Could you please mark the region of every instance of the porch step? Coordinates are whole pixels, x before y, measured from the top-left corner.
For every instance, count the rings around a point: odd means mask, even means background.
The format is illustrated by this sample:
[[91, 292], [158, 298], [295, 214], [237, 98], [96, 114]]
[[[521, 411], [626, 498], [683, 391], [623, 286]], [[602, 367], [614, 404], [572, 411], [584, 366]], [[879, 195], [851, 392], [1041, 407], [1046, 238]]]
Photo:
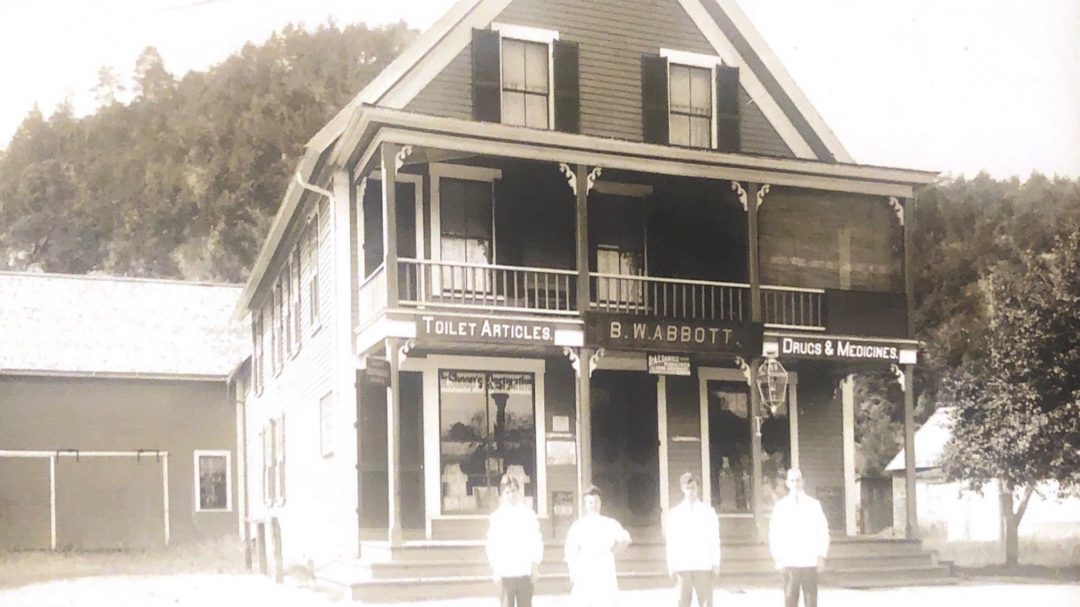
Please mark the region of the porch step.
[[[360, 600], [404, 601], [443, 596], [490, 596], [495, 592], [482, 542], [449, 542], [427, 541], [391, 547], [383, 543], [363, 544], [363, 558], [340, 562], [315, 572], [318, 587]], [[836, 538], [820, 582], [824, 585], [856, 588], [957, 583], [949, 567], [939, 564], [933, 551], [924, 550], [918, 541]], [[777, 575], [766, 545], [745, 541], [730, 541], [723, 544], [724, 560], [717, 583], [718, 587], [735, 589], [745, 587], [776, 585]], [[663, 544], [659, 542], [634, 543], [617, 557], [620, 589], [662, 588], [672, 584], [666, 570]], [[553, 542], [545, 546], [545, 556], [537, 583], [537, 594], [568, 593], [570, 585], [562, 555], [563, 545]]]

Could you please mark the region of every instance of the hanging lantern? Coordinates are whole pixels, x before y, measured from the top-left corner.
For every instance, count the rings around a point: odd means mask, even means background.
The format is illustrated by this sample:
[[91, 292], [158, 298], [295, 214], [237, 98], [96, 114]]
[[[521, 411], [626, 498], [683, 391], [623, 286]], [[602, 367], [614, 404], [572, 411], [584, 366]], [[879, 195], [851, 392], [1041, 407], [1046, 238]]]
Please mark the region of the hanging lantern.
[[786, 396], [789, 374], [775, 356], [769, 356], [759, 365], [756, 381], [759, 392], [763, 403], [768, 407], [770, 414], [775, 415], [776, 411], [786, 402]]

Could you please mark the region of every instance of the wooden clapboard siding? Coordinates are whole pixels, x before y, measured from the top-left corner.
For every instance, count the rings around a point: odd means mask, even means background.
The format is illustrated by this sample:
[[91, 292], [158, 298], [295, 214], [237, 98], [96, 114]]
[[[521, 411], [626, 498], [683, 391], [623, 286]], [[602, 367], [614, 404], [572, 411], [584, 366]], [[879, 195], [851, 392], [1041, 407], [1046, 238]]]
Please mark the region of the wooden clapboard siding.
[[[717, 54], [676, 0], [515, 0], [495, 20], [502, 23], [557, 30], [562, 39], [580, 44], [580, 126], [583, 134], [642, 142], [641, 55], [658, 53], [661, 47], [709, 55]], [[470, 47], [466, 47], [406, 107], [409, 111], [462, 119], [472, 119]], [[744, 89], [740, 87], [742, 148], [744, 152], [793, 157], [792, 153]]]
[[805, 478], [807, 492], [820, 500], [833, 529], [844, 529], [844, 508], [843, 495], [844, 485], [842, 435], [842, 405], [839, 394], [833, 395], [833, 386], [829, 385], [829, 374], [819, 367], [815, 371], [800, 373], [799, 396], [799, 453], [800, 467]]
[[886, 198], [852, 194], [774, 187], [766, 196], [759, 211], [761, 280], [763, 284], [818, 288], [828, 288], [896, 292], [903, 292], [902, 255], [902, 229]]
[[[334, 285], [334, 223], [330, 201], [314, 196], [308, 205], [318, 205], [318, 254], [314, 261], [318, 264], [320, 325], [312, 326], [310, 319], [311, 302], [306, 290], [306, 281], [313, 269], [309, 264], [308, 243], [301, 238], [311, 206], [290, 226], [279, 250], [292, 252], [299, 240], [301, 249], [301, 349], [291, 358], [286, 356], [279, 373], [275, 376], [272, 365], [270, 320], [264, 321], [264, 388], [260, 395], [251, 395], [246, 407], [247, 455], [250, 518], [262, 521], [276, 516], [281, 524], [285, 562], [289, 563], [320, 562], [355, 552], [356, 539], [341, 531], [355, 524], [356, 457], [355, 434], [350, 424], [355, 414], [335, 405], [334, 455], [323, 458], [320, 443], [320, 398], [333, 391], [334, 333], [340, 331], [340, 323], [352, 320], [335, 318], [334, 302], [335, 288], [350, 288], [350, 284]], [[271, 419], [285, 418], [285, 501], [281, 504], [265, 504], [263, 498], [263, 461], [260, 435]], [[270, 319], [270, 302], [264, 302], [264, 318]], [[344, 218], [344, 229], [352, 229], [351, 218]]]
[[[576, 418], [576, 391], [575, 387], [576, 377], [568, 359], [563, 358], [550, 358], [546, 360], [544, 379], [546, 427], [549, 434], [553, 431], [553, 418], [557, 416], [569, 417], [570, 433], [576, 436], [577, 429]], [[577, 465], [549, 465], [545, 465], [549, 512], [539, 514], [543, 516], [552, 516], [552, 505], [551, 495], [555, 492], [570, 492], [576, 495], [577, 487]], [[562, 520], [563, 528], [547, 527], [543, 529], [546, 537], [550, 534], [554, 536], [565, 534], [567, 521]], [[575, 515], [578, 509], [575, 503]], [[564, 438], [560, 440], [574, 440]]]

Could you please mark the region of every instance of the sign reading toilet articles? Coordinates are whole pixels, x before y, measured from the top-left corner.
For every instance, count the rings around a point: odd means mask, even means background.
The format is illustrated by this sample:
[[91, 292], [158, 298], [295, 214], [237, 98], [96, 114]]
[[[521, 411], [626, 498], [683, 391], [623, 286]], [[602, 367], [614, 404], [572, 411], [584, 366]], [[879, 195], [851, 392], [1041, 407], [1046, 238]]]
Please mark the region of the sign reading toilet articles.
[[501, 343], [546, 345], [554, 345], [555, 328], [551, 323], [502, 319], [497, 317], [447, 317], [423, 316], [417, 320], [417, 339], [424, 338], [466, 342]]

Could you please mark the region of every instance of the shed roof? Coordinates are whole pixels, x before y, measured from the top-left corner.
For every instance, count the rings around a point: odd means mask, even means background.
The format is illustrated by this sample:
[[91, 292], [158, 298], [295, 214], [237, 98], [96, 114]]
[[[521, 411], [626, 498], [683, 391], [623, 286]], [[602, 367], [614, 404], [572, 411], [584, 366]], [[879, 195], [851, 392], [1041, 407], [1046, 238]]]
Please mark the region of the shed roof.
[[249, 340], [245, 324], [230, 320], [241, 286], [96, 276], [0, 272], [0, 374], [79, 375], [224, 378], [243, 360]]
[[[915, 433], [914, 441], [917, 471], [940, 467], [944, 448], [950, 437], [952, 424], [952, 407], [939, 407]], [[885, 472], [899, 472], [905, 470], [905, 450], [901, 449], [886, 467]]]

